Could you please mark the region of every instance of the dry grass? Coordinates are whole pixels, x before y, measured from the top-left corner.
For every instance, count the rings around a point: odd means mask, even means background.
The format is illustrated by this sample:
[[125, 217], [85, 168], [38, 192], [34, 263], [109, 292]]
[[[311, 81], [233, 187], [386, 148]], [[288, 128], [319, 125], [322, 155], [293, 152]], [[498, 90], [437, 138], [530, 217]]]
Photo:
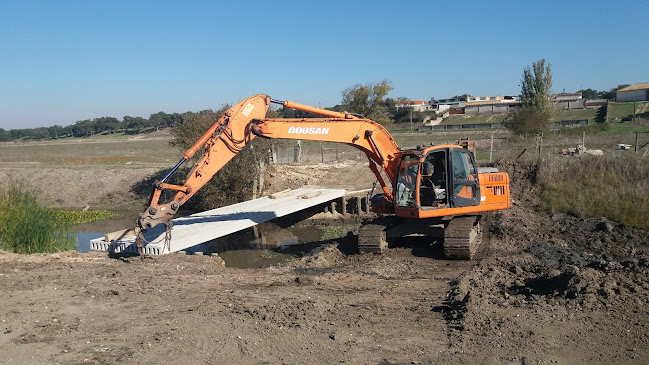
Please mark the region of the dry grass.
[[559, 157], [549, 158], [542, 161], [539, 177], [544, 189], [541, 204], [541, 209], [548, 212], [561, 212], [577, 216], [590, 217], [604, 217], [608, 219], [645, 229], [649, 228], [649, 160], [640, 154], [627, 153], [623, 155], [589, 156], [578, 158], [563, 158]]

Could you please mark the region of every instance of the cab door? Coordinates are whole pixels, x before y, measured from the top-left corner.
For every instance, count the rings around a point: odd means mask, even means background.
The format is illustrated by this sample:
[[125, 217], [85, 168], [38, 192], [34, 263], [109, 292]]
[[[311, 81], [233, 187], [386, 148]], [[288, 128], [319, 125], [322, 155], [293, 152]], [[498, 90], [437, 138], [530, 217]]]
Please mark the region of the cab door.
[[467, 149], [451, 148], [450, 151], [451, 161], [448, 174], [452, 177], [452, 194], [450, 194], [451, 206], [456, 207], [475, 206], [480, 205], [480, 188], [477, 170], [473, 156]]

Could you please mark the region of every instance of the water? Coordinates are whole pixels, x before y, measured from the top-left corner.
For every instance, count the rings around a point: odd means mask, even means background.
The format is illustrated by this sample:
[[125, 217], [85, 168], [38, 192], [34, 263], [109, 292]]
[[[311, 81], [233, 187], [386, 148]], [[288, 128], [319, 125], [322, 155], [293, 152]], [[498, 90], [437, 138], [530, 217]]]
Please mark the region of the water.
[[283, 228], [273, 223], [266, 222], [245, 230], [198, 245], [186, 250], [190, 254], [194, 252], [201, 252], [205, 254], [218, 254], [225, 262], [227, 267], [242, 268], [259, 268], [292, 261], [303, 255], [319, 245], [324, 231], [318, 226]]
[[86, 253], [90, 251], [90, 242], [91, 240], [104, 237], [104, 233], [96, 232], [78, 232], [77, 235], [77, 251], [82, 253]]
[[79, 252], [86, 253], [90, 251], [90, 240], [104, 237], [105, 233], [112, 232], [128, 228], [129, 227], [134, 227], [138, 212], [124, 211], [126, 212], [116, 212], [117, 216], [98, 221], [81, 224], [74, 227], [74, 229], [77, 233], [77, 249]]

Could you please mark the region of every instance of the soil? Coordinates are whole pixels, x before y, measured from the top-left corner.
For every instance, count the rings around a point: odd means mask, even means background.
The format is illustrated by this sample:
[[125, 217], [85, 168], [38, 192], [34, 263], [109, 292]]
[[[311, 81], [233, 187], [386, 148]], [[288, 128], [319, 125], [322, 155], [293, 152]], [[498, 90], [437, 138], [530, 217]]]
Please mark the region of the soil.
[[[306, 363], [401, 364], [645, 364], [649, 362], [649, 244], [646, 233], [611, 221], [536, 213], [539, 193], [533, 168], [503, 166], [511, 175], [513, 200], [512, 209], [485, 216], [484, 242], [475, 261], [443, 261], [438, 245], [421, 245], [420, 240], [405, 238], [392, 242], [390, 251], [383, 256], [350, 254], [349, 237], [321, 246], [300, 260], [262, 269], [233, 269], [222, 265], [221, 257], [176, 255], [142, 259], [135, 257], [110, 258], [101, 253], [82, 254], [74, 252], [24, 256], [0, 251], [0, 363], [202, 363], [299, 364]], [[318, 166], [281, 170], [270, 178], [273, 189], [295, 184], [326, 184], [314, 178]], [[352, 163], [330, 169], [327, 180], [341, 185], [358, 175], [358, 167]], [[367, 184], [358, 177], [357, 189]]]

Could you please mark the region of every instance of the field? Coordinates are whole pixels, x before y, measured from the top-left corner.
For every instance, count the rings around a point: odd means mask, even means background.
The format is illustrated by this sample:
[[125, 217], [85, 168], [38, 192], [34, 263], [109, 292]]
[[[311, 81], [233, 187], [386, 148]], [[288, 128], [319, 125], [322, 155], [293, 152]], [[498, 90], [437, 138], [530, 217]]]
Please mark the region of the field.
[[[472, 132], [481, 165], [494, 164], [511, 176], [512, 209], [485, 215], [483, 243], [475, 261], [444, 261], [439, 243], [419, 236], [392, 239], [386, 256], [353, 254], [353, 235], [332, 235], [308, 244], [316, 250], [289, 262], [261, 269], [234, 269], [218, 256], [178, 255], [143, 259], [136, 257], [109, 258], [103, 253], [69, 253], [21, 255], [0, 251], [0, 321], [0, 363], [133, 363], [229, 363], [476, 364], [646, 364], [649, 360], [649, 242], [646, 231], [599, 216], [592, 217], [546, 211], [544, 175], [567, 185], [579, 161], [560, 156], [561, 149], [582, 144], [582, 133], [551, 135], [542, 142], [540, 155], [536, 138], [513, 138], [502, 131], [494, 132], [494, 150], [489, 163], [491, 132]], [[102, 209], [138, 211], [144, 202], [131, 186], [159, 170], [172, 167], [181, 153], [168, 146], [168, 134], [162, 133], [137, 138], [116, 138], [0, 145], [0, 187], [10, 179], [21, 179], [39, 188], [52, 206], [79, 209], [86, 206]], [[303, 143], [304, 163], [275, 165], [266, 176], [268, 192], [305, 185], [352, 189], [371, 188], [373, 177], [364, 158], [355, 149], [339, 145], [337, 162], [332, 144]], [[636, 159], [641, 173], [610, 181], [614, 189], [630, 184], [646, 190], [646, 147], [638, 153], [616, 150], [618, 143], [634, 143], [634, 133], [610, 134], [586, 130], [586, 147], [601, 149], [624, 172], [624, 160]], [[453, 142], [466, 135], [455, 132], [427, 134], [403, 131], [393, 134], [401, 146]], [[296, 223], [303, 228], [353, 227], [355, 223], [335, 215], [321, 215]], [[649, 133], [640, 133], [640, 145], [649, 142]], [[294, 144], [279, 145], [292, 154]], [[579, 176], [591, 178], [586, 168]]]

